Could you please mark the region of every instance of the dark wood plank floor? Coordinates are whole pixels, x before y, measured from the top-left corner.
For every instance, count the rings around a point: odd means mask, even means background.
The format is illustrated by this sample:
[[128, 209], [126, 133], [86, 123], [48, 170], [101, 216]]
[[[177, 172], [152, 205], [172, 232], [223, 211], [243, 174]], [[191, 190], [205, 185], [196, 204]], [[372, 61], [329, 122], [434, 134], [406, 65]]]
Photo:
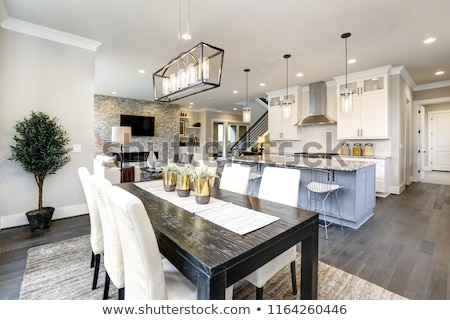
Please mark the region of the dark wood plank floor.
[[[410, 299], [450, 299], [450, 186], [421, 183], [413, 183], [399, 196], [391, 195], [386, 198], [378, 198], [374, 216], [359, 229], [355, 230], [345, 228], [342, 232], [338, 226], [329, 229], [329, 241], [325, 240], [322, 229], [319, 244], [319, 259], [324, 262], [353, 274]], [[18, 299], [28, 248], [90, 233], [88, 215], [77, 217], [53, 221], [50, 229], [43, 232], [32, 233], [27, 226], [8, 229], [0, 231], [0, 299]]]

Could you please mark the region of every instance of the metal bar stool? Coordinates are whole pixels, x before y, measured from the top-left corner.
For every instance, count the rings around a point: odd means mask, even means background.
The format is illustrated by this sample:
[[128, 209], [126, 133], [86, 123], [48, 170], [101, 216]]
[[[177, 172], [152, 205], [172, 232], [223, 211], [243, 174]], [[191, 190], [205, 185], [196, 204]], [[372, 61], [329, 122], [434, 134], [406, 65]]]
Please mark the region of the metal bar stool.
[[[328, 226], [335, 224], [339, 221], [340, 222], [341, 230], [343, 230], [342, 219], [339, 204], [338, 195], [338, 191], [343, 188], [343, 186], [336, 184], [334, 180], [334, 173], [332, 170], [318, 169], [307, 169], [302, 171], [302, 182], [308, 191], [308, 200], [307, 209], [311, 210], [311, 202], [314, 201], [315, 205], [313, 211], [318, 212], [323, 214], [323, 222], [320, 226], [324, 227], [326, 239], [328, 240]], [[336, 203], [337, 213], [332, 213], [332, 201], [330, 195], [334, 195]], [[329, 211], [326, 210], [325, 204], [328, 198], [330, 198], [329, 205]], [[318, 202], [322, 203], [321, 211], [317, 207]]]

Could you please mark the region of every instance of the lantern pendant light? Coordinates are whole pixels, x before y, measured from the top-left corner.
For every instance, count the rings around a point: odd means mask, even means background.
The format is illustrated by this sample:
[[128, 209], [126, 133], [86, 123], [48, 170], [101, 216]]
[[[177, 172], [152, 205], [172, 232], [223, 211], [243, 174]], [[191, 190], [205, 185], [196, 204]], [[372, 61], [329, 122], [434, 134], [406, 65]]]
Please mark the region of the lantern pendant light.
[[244, 69], [244, 72], [246, 72], [246, 103], [243, 109], [243, 122], [246, 123], [250, 123], [251, 121], [251, 107], [249, 106], [248, 93], [248, 72], [251, 70], [249, 69]]
[[347, 74], [348, 76], [347, 68], [348, 64], [347, 51], [347, 40], [351, 35], [351, 33], [345, 33], [341, 35], [341, 38], [345, 39], [345, 89], [341, 90], [341, 102], [340, 104], [342, 113], [347, 113], [352, 112], [352, 94], [353, 94], [352, 90], [347, 87]]

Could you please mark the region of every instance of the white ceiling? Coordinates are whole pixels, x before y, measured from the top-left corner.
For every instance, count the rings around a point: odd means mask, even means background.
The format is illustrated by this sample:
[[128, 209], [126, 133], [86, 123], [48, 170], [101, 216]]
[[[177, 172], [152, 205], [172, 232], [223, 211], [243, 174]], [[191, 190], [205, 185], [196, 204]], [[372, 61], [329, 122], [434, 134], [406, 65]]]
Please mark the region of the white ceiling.
[[[180, 53], [200, 42], [205, 42], [225, 50], [222, 81], [219, 88], [188, 97], [177, 102], [186, 105], [193, 101], [195, 107], [230, 110], [245, 99], [245, 68], [249, 68], [249, 99], [261, 97], [268, 91], [283, 89], [286, 85], [286, 62], [282, 55], [289, 53], [289, 85], [306, 85], [313, 82], [331, 80], [335, 76], [345, 74], [345, 43], [340, 34], [351, 31], [352, 35], [348, 40], [348, 57], [357, 59], [356, 63], [348, 66], [349, 73], [385, 65], [404, 66], [411, 76], [416, 85], [445, 81], [450, 81], [450, 0], [380, 0], [368, 1], [346, 0], [190, 0], [190, 31], [192, 38], [188, 44], [177, 38], [182, 18], [181, 29], [185, 29], [187, 25], [186, 16], [187, 0], [182, 0], [182, 14], [177, 0], [3, 0], [9, 17], [21, 20], [98, 41], [102, 44], [97, 54], [95, 68], [95, 94], [110, 95], [115, 91], [117, 96], [143, 100], [153, 100], [152, 74]], [[429, 46], [421, 43], [430, 34], [438, 40]], [[446, 72], [440, 76], [433, 75], [438, 69]], [[145, 74], [137, 73], [139, 69], [147, 70]], [[302, 72], [304, 77], [296, 77], [297, 72]]]

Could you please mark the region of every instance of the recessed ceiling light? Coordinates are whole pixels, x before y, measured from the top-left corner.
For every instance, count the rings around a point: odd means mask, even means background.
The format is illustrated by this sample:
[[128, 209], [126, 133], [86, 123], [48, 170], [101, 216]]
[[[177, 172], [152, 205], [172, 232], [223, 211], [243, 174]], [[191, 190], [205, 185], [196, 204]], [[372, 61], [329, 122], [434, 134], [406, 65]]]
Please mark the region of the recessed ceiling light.
[[352, 64], [356, 62], [357, 60], [353, 58], [348, 60], [348, 64]]
[[112, 94], [115, 95], [118, 93], [114, 91], [113, 90]]
[[192, 38], [190, 34], [186, 33], [187, 34], [183, 34], [182, 37], [184, 40], [190, 40]]
[[436, 41], [436, 38], [432, 37], [430, 37], [426, 38], [423, 42], [425, 44], [430, 44]]
[[441, 70], [436, 72], [435, 71], [435, 75], [441, 75], [445, 73], [445, 72]]
[[303, 75], [303, 73], [297, 73], [296, 76], [298, 77], [302, 77]]
[[233, 92], [234, 94], [238, 93], [238, 90], [234, 90]]
[[144, 74], [147, 72], [145, 70], [141, 69], [137, 71], [139, 72], [138, 73]]
[[235, 107], [232, 109], [236, 111], [238, 109]]
[[260, 82], [259, 86], [263, 87], [267, 85], [265, 83], [261, 83]]

